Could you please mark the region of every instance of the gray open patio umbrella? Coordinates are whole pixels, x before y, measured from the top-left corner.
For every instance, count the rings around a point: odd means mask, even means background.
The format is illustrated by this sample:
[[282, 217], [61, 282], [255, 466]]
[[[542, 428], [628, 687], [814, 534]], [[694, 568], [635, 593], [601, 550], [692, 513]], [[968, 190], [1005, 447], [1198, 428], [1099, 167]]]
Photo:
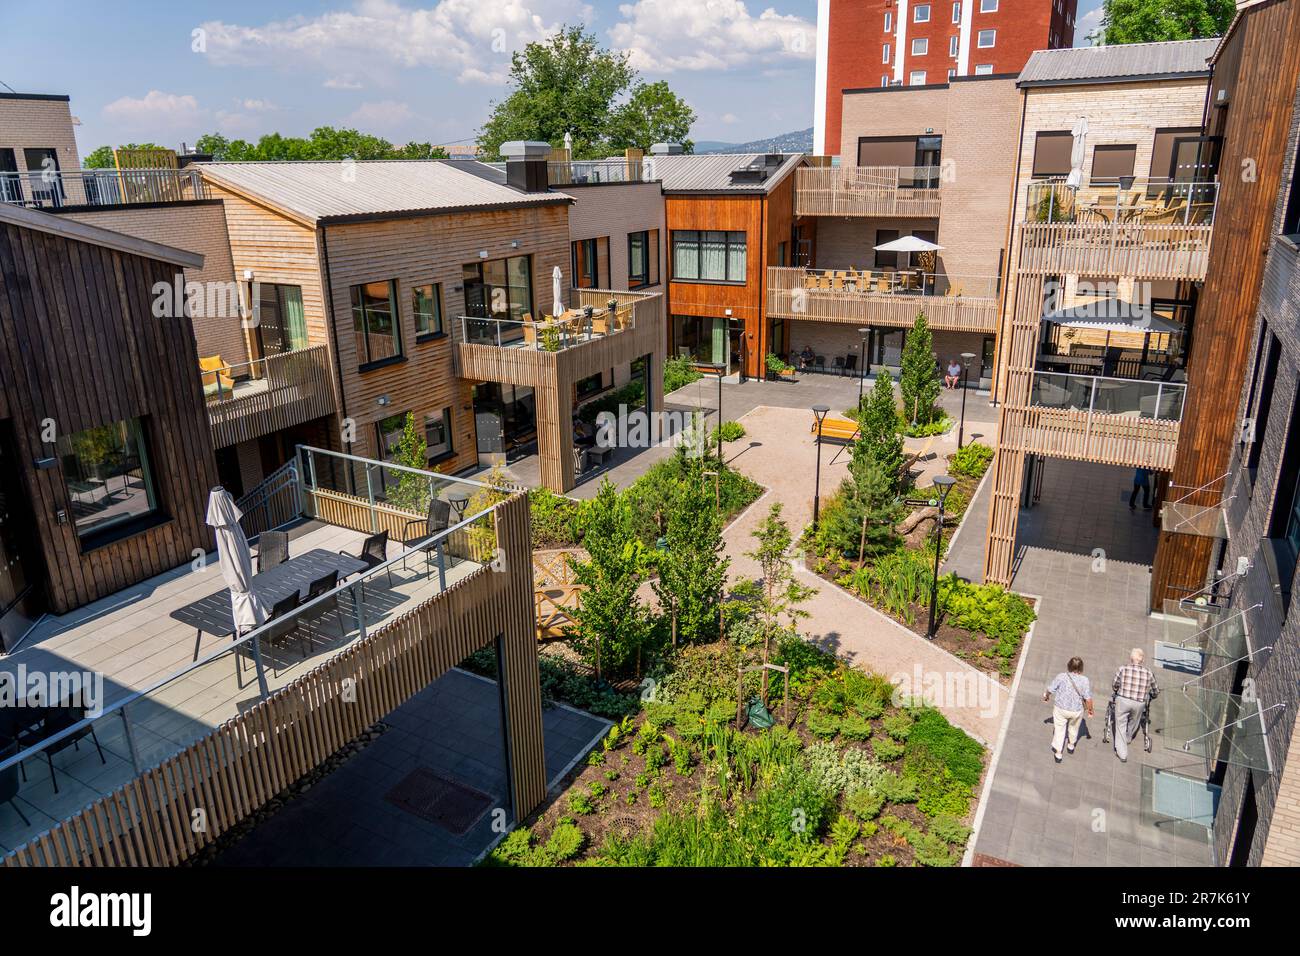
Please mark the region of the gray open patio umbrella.
[[215, 529], [219, 561], [223, 577], [231, 593], [232, 616], [237, 633], [245, 633], [254, 629], [267, 619], [266, 610], [252, 589], [252, 558], [247, 539], [239, 523], [242, 514], [225, 488], [216, 485], [210, 492], [205, 524]]

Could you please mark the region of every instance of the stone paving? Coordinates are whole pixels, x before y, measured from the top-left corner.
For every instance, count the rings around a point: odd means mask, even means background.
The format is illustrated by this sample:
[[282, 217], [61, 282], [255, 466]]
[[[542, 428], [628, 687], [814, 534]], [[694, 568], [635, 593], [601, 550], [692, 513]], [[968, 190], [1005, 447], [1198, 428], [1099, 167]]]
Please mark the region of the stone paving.
[[[1172, 770], [1203, 779], [1205, 766], [1156, 734], [1153, 754], [1143, 754], [1139, 738], [1124, 765], [1101, 740], [1110, 681], [1132, 647], [1141, 646], [1152, 661], [1155, 641], [1163, 636], [1163, 623], [1147, 614], [1151, 561], [1157, 538], [1152, 512], [1127, 509], [1132, 471], [1101, 465], [1048, 459], [1039, 504], [1021, 512], [1018, 561], [1013, 588], [1040, 597], [1039, 613], [1013, 696], [1011, 712], [981, 806], [972, 843], [975, 853], [1021, 865], [1070, 866], [1210, 865], [1211, 857], [1204, 830], [1184, 824], [1153, 825], [1142, 816], [1144, 766]], [[1093, 685], [1096, 718], [1086, 721], [1076, 752], [1057, 766], [1050, 752], [1051, 707], [1040, 699], [1045, 686], [1073, 655], [1081, 656]], [[991, 486], [987, 480], [967, 515], [968, 526], [952, 548], [944, 569], [981, 581], [983, 549]], [[1154, 667], [1163, 693], [1172, 695], [1187, 676]], [[1102, 549], [1106, 563], [1098, 564], [1093, 549]]]
[[[391, 729], [226, 851], [216, 863], [227, 866], [465, 866], [474, 863], [501, 835], [493, 829], [494, 808], [509, 806], [497, 684], [456, 668], [437, 680], [385, 718]], [[492, 803], [464, 835], [458, 836], [443, 827], [392, 805], [385, 797], [395, 785], [419, 767], [490, 795]], [[575, 762], [582, 759], [607, 731], [610, 722], [571, 708], [556, 705], [542, 711], [548, 783], [553, 787]]]

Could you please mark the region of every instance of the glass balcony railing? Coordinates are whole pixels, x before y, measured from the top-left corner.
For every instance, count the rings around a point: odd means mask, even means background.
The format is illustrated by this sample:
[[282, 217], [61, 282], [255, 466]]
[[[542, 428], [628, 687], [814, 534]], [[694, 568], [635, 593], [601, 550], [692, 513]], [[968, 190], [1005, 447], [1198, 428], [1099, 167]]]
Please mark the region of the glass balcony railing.
[[147, 203], [172, 202], [208, 198], [207, 187], [195, 166], [183, 169], [115, 169], [51, 170], [36, 172], [0, 172], [0, 202], [36, 208], [61, 208], [67, 206], [106, 206]]
[[1024, 198], [1024, 221], [1034, 223], [1051, 223], [1107, 226], [1112, 225], [1209, 225], [1213, 222], [1218, 190], [1218, 182], [1187, 182], [1164, 179], [1142, 179], [1126, 177], [1122, 180], [1073, 186], [1062, 180], [1040, 180], [1026, 184]]
[[1038, 407], [1087, 411], [1092, 413], [1176, 421], [1181, 420], [1186, 391], [1186, 384], [1043, 372], [1035, 372], [1031, 386], [1030, 404]]

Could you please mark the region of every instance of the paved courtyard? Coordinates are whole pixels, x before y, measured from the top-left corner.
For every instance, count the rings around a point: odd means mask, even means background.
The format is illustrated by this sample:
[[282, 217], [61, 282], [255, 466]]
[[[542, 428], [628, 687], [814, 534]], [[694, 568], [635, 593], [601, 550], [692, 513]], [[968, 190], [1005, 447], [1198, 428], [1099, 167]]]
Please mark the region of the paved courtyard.
[[[1163, 623], [1147, 614], [1151, 560], [1158, 539], [1151, 512], [1126, 507], [1132, 470], [1101, 465], [1048, 459], [1039, 504], [1021, 512], [1018, 563], [1012, 587], [1042, 599], [987, 795], [982, 802], [974, 854], [1023, 865], [1072, 866], [1210, 865], [1211, 857], [1204, 830], [1187, 824], [1143, 821], [1144, 783], [1149, 804], [1151, 767], [1204, 778], [1204, 763], [1182, 753], [1178, 744], [1155, 734], [1153, 754], [1142, 753], [1140, 734], [1126, 765], [1101, 741], [1110, 681], [1132, 647], [1143, 647], [1152, 662], [1155, 642], [1163, 637]], [[1055, 764], [1050, 751], [1051, 707], [1040, 699], [1045, 685], [1077, 653], [1093, 683], [1096, 718], [1085, 723], [1076, 753]], [[984, 538], [992, 483], [986, 481], [966, 519], [970, 523], [953, 547], [944, 569], [981, 581]], [[1188, 676], [1155, 667], [1158, 685], [1171, 698]], [[1153, 723], [1159, 723], [1161, 708], [1153, 706]]]
[[[494, 828], [495, 809], [508, 807], [508, 791], [497, 683], [455, 668], [384, 718], [391, 728], [224, 853], [217, 862], [225, 866], [468, 866], [485, 853], [500, 835]], [[481, 793], [490, 799], [466, 832], [461, 835], [393, 804], [386, 798], [400, 782], [422, 769]], [[542, 711], [548, 783], [553, 787], [575, 762], [582, 759], [608, 730], [609, 722], [569, 707], [555, 706]]]

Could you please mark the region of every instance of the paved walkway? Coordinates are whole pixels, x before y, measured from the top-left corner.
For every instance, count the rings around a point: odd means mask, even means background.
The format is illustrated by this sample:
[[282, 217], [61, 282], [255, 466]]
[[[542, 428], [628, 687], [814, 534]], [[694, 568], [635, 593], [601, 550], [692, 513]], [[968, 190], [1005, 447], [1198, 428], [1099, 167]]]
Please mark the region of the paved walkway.
[[[391, 729], [221, 855], [218, 866], [464, 866], [472, 864], [500, 835], [493, 828], [495, 809], [507, 805], [507, 786], [497, 683], [460, 670], [451, 670], [385, 718]], [[395, 786], [420, 768], [485, 794], [492, 799], [463, 836], [392, 804], [385, 797]], [[569, 707], [555, 706], [542, 711], [548, 781], [554, 786], [575, 760], [583, 758], [610, 726], [609, 722]]]
[[[812, 641], [857, 665], [896, 678], [907, 678], [957, 690], [934, 701], [950, 720], [989, 745], [996, 739], [1008, 701], [1007, 689], [995, 681], [807, 570], [799, 572], [804, 581], [820, 589], [804, 607], [811, 616], [800, 624]], [[767, 494], [735, 521], [724, 534], [733, 577], [758, 577], [758, 566], [743, 554], [755, 547], [752, 534], [775, 500], [783, 503], [783, 515], [795, 535], [811, 522], [816, 446], [810, 431], [812, 413], [805, 409], [760, 406], [742, 416], [746, 437], [724, 448], [733, 466], [768, 488]], [[831, 465], [838, 446], [826, 444], [822, 450], [822, 492], [824, 501], [847, 473], [847, 450]]]
[[[1071, 866], [1210, 865], [1206, 830], [1179, 823], [1154, 824], [1141, 807], [1149, 805], [1153, 767], [1204, 779], [1204, 765], [1156, 735], [1153, 754], [1142, 753], [1140, 735], [1127, 764], [1121, 764], [1101, 738], [1110, 681], [1132, 647], [1141, 646], [1153, 661], [1155, 641], [1163, 636], [1163, 624], [1147, 615], [1151, 560], [1157, 539], [1150, 512], [1127, 510], [1131, 471], [1101, 465], [1048, 459], [1039, 505], [1021, 513], [1018, 562], [1013, 588], [1040, 597], [1039, 612], [1012, 702], [1012, 711], [978, 820], [974, 853], [1022, 865]], [[1093, 687], [1097, 718], [1087, 721], [1076, 752], [1057, 765], [1050, 754], [1051, 710], [1040, 698], [1044, 687], [1074, 654], [1082, 656]], [[967, 516], [968, 525], [950, 552], [945, 569], [980, 581], [991, 483], [986, 482]], [[1186, 676], [1156, 668], [1157, 680], [1170, 700]], [[1161, 723], [1160, 701], [1152, 708], [1153, 724]]]

